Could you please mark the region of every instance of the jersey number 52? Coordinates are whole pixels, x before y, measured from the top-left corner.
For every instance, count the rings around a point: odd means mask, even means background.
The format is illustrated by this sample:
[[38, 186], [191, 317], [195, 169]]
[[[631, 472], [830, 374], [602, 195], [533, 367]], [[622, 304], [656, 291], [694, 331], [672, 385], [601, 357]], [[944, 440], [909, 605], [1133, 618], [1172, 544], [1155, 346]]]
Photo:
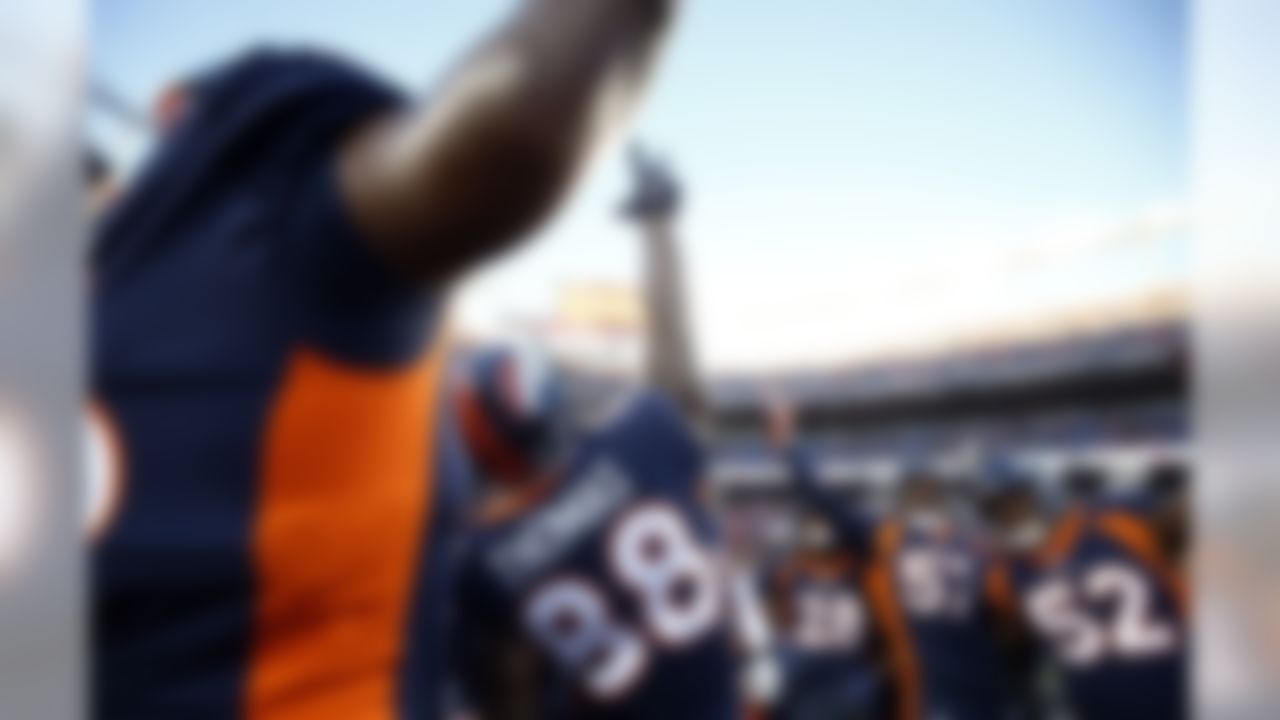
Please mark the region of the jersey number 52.
[[[1065, 664], [1079, 668], [1089, 667], [1109, 657], [1139, 659], [1167, 653], [1177, 646], [1178, 634], [1173, 625], [1160, 619], [1153, 611], [1152, 587], [1136, 570], [1123, 564], [1105, 563], [1086, 571], [1078, 581], [1065, 577], [1053, 578], [1036, 587], [1027, 598], [1027, 611], [1034, 625], [1053, 642], [1058, 654]], [[1099, 611], [1099, 606], [1111, 609], [1109, 616]]]

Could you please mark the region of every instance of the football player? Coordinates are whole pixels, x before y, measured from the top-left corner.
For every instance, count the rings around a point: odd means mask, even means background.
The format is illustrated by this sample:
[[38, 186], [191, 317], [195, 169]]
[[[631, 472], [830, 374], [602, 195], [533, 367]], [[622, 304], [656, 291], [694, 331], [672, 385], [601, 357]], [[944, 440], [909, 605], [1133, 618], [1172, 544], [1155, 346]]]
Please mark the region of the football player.
[[989, 471], [986, 512], [1008, 558], [993, 574], [993, 591], [1007, 614], [1021, 624], [1030, 643], [1049, 659], [1062, 679], [1063, 693], [1074, 717], [1084, 720], [1119, 720], [1123, 718], [1157, 718], [1177, 720], [1188, 716], [1185, 678], [1187, 593], [1182, 576], [1175, 570], [1152, 529], [1141, 516], [1123, 508], [1074, 504], [1055, 514], [1029, 477], [1009, 468]]
[[[784, 686], [770, 716], [783, 720], [825, 720], [887, 717], [890, 711], [883, 609], [876, 606], [870, 556], [856, 554], [842, 539], [825, 512], [802, 499], [796, 509], [790, 549], [781, 560], [766, 571], [764, 585], [776, 632]], [[784, 459], [786, 468], [796, 484], [815, 484], [812, 458], [799, 446], [792, 407], [781, 397], [771, 397], [765, 402], [769, 441]]]
[[777, 633], [783, 674], [783, 690], [773, 717], [790, 720], [881, 718], [886, 697], [882, 687], [885, 680], [882, 640], [860, 561], [839, 546], [826, 519], [808, 512], [802, 517], [796, 548], [767, 574], [766, 589]]
[[999, 620], [988, 594], [989, 553], [960, 520], [943, 481], [925, 468], [909, 468], [899, 488], [897, 507], [886, 519], [875, 519], [850, 507], [818, 481], [815, 472], [804, 470], [804, 460], [793, 462], [793, 477], [801, 494], [827, 517], [844, 548], [866, 566], [866, 587], [877, 610], [889, 662], [894, 716], [908, 720], [941, 718], [982, 720], [1011, 717], [1018, 711], [1017, 689], [1008, 681], [1008, 667], [1011, 660], [1003, 641]]
[[258, 50], [184, 81], [163, 114], [168, 124], [156, 151], [106, 218], [91, 253], [93, 423], [110, 459], [97, 465], [92, 607], [93, 715], [102, 718], [380, 719], [435, 716], [442, 673], [450, 506], [459, 467], [444, 390], [449, 287], [468, 269], [526, 236], [558, 204], [599, 139], [636, 100], [679, 0], [522, 0], [514, 14], [462, 61], [428, 100], [416, 101], [347, 62], [315, 51]]
[[508, 352], [472, 366], [459, 390], [459, 412], [468, 442], [489, 494], [463, 557], [459, 601], [459, 660], [466, 704], [483, 717], [606, 718], [690, 720], [739, 720], [741, 716], [730, 595], [718, 550], [718, 537], [705, 501], [703, 452], [686, 421], [702, 412], [678, 294], [679, 283], [672, 221], [679, 199], [669, 175], [652, 161], [637, 155], [638, 193], [628, 209], [647, 229], [652, 390], [638, 392], [602, 421], [567, 443], [556, 427], [554, 404], [529, 403], [530, 398], [547, 397], [546, 385]]

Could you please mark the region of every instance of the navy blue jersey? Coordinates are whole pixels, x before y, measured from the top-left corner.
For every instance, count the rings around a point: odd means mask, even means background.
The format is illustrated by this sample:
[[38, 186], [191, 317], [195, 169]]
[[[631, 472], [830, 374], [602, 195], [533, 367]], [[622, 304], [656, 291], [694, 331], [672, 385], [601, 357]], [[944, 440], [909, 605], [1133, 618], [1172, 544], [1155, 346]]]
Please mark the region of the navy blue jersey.
[[1066, 695], [1076, 716], [1084, 720], [1126, 720], [1138, 717], [1176, 720], [1187, 717], [1185, 592], [1180, 575], [1168, 565], [1141, 519], [1121, 511], [1091, 512], [1078, 508], [1067, 515], [1042, 553], [1007, 563], [1000, 584], [1009, 607], [1019, 613], [1040, 647], [1051, 657], [1064, 676]]
[[405, 285], [372, 255], [348, 213], [333, 170], [337, 148], [357, 127], [401, 105], [397, 92], [339, 61], [315, 54], [262, 50], [195, 81], [193, 104], [113, 211], [95, 241], [92, 258], [92, 383], [95, 417], [113, 457], [99, 478], [104, 509], [92, 565], [93, 715], [102, 718], [430, 718], [442, 674], [448, 540], [460, 459], [442, 400], [446, 346], [441, 329], [441, 294]]
[[1006, 681], [1004, 658], [998, 641], [996, 612], [988, 600], [986, 576], [990, 559], [979, 545], [960, 532], [927, 532], [911, 528], [894, 519], [880, 520], [864, 516], [845, 506], [841, 499], [820, 486], [811, 462], [804, 452], [792, 453], [790, 469], [799, 491], [834, 524], [845, 547], [868, 566], [867, 588], [881, 619], [892, 671], [892, 689], [896, 699], [894, 716], [907, 720], [926, 718], [988, 720], [1008, 717], [1013, 710], [1013, 695]]
[[878, 616], [866, 587], [865, 569], [849, 553], [839, 553], [834, 557], [800, 552], [771, 570], [766, 579], [768, 595], [775, 612], [784, 682], [783, 698], [778, 704], [780, 717], [814, 717], [820, 707], [829, 716], [856, 718], [883, 717], [885, 700], [882, 656], [884, 639]]
[[[505, 517], [494, 518], [477, 530], [463, 561], [460, 607], [464, 626], [462, 648], [533, 646], [542, 676], [553, 679], [541, 688], [549, 718], [592, 718], [737, 720], [739, 716], [724, 584], [716, 554], [715, 532], [700, 500], [701, 456], [671, 404], [656, 395], [641, 395], [610, 425], [583, 442], [566, 471], [546, 494]], [[488, 680], [462, 661], [470, 693], [485, 692]]]
[[890, 577], [885, 589], [902, 621], [901, 635], [918, 670], [921, 713], [924, 718], [946, 718], [952, 720], [976, 720], [1008, 718], [1012, 711], [1012, 693], [1007, 681], [1005, 661], [999, 643], [997, 615], [988, 595], [986, 580], [991, 562], [988, 554], [970, 537], [959, 531], [932, 532], [908, 527], [893, 520], [880, 526], [877, 552]]

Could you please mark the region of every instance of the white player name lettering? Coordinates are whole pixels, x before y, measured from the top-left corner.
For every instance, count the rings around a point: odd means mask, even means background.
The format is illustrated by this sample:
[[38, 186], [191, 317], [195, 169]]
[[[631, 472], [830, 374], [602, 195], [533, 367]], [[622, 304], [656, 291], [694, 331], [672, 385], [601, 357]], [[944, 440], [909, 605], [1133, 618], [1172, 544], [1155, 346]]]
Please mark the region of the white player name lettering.
[[580, 539], [599, 527], [632, 499], [635, 493], [634, 484], [626, 473], [614, 463], [602, 458], [590, 465], [582, 477], [571, 482], [572, 488], [536, 513], [513, 535], [494, 547], [489, 556], [490, 567], [510, 587], [518, 587], [564, 554]]

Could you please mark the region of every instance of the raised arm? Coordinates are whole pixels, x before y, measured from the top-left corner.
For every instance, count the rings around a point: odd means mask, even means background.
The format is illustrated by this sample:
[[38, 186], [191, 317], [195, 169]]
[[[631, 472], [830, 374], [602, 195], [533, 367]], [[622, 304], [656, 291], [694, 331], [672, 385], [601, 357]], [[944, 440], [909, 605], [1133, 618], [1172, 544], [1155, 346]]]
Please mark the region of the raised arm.
[[634, 193], [625, 206], [626, 213], [641, 228], [645, 261], [645, 290], [648, 337], [647, 374], [650, 382], [678, 403], [690, 422], [703, 431], [710, 430], [710, 414], [698, 375], [695, 354], [687, 329], [687, 310], [675, 225], [680, 203], [680, 191], [669, 168], [637, 147], [632, 154]]
[[826, 518], [835, 530], [842, 545], [853, 552], [863, 561], [872, 557], [875, 551], [875, 539], [876, 525], [872, 519], [849, 507], [845, 499], [823, 485], [819, 479], [810, 452], [798, 446], [789, 450], [786, 455], [787, 469], [796, 490], [802, 501]]
[[420, 281], [446, 281], [481, 259], [513, 244], [546, 217], [568, 190], [581, 165], [599, 139], [626, 117], [640, 95], [661, 38], [681, 0], [523, 0], [519, 12], [456, 66], [443, 85], [420, 108], [375, 122], [360, 132], [342, 149], [340, 161], [343, 191], [364, 235], [399, 271]]
[[842, 545], [855, 553], [861, 561], [866, 561], [874, 555], [876, 526], [872, 519], [850, 508], [843, 498], [823, 485], [819, 478], [811, 453], [797, 440], [793, 410], [785, 400], [773, 398], [766, 401], [766, 418], [769, 440], [784, 462], [784, 470], [801, 501], [825, 518], [832, 525]]

